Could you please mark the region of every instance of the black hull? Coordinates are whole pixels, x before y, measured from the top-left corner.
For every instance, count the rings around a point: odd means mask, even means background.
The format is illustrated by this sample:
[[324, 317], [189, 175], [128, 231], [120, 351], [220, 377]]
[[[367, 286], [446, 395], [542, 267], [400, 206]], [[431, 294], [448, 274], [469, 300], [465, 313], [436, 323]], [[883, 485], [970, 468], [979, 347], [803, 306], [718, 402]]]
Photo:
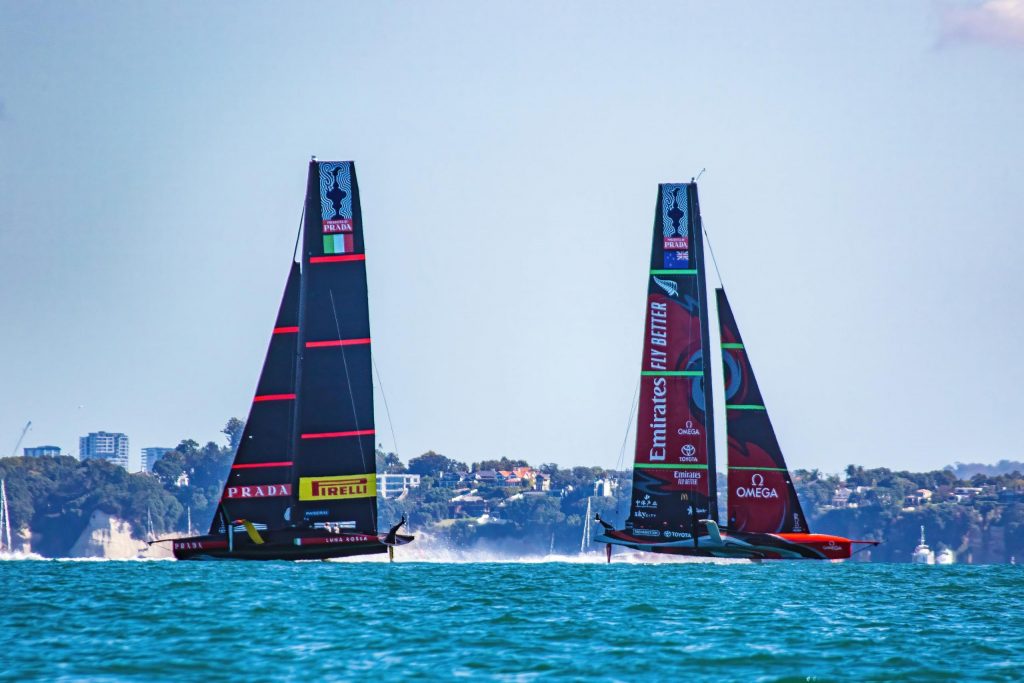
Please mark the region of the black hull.
[[646, 552], [705, 558], [726, 558], [760, 560], [768, 559], [781, 560], [803, 559], [812, 560], [839, 560], [851, 558], [853, 543], [866, 543], [832, 535], [783, 533], [773, 534], [721, 530], [720, 539], [715, 539], [710, 535], [699, 534], [695, 544], [693, 539], [675, 540], [647, 539], [634, 536], [625, 531], [607, 530], [593, 538], [595, 542], [622, 546]]
[[223, 534], [217, 534], [175, 539], [172, 547], [175, 558], [179, 560], [283, 560], [287, 561], [320, 560], [385, 553], [393, 545], [403, 545], [413, 541], [413, 536], [397, 535], [393, 544], [385, 542], [385, 537], [374, 534], [346, 533], [334, 533], [317, 530], [284, 530], [273, 532], [261, 532], [264, 543], [256, 543], [244, 532], [235, 532], [232, 539]]

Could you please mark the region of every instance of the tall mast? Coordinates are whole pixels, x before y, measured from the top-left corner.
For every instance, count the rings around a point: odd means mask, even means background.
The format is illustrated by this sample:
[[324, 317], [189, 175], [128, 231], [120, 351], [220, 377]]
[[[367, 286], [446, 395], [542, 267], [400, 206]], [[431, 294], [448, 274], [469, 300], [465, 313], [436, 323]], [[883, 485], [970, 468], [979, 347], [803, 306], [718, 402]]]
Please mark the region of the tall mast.
[[702, 350], [705, 355], [703, 365], [703, 391], [705, 410], [705, 435], [707, 444], [709, 503], [710, 518], [718, 522], [717, 479], [717, 467], [715, 450], [713, 392], [711, 376], [712, 358], [716, 355], [711, 352], [709, 326], [710, 310], [708, 305], [707, 280], [703, 242], [703, 230], [699, 204], [697, 184], [693, 181], [690, 186], [691, 190], [689, 194], [691, 215], [693, 219], [693, 247], [694, 261], [698, 272], [697, 279], [698, 296], [700, 311], [700, 329]]

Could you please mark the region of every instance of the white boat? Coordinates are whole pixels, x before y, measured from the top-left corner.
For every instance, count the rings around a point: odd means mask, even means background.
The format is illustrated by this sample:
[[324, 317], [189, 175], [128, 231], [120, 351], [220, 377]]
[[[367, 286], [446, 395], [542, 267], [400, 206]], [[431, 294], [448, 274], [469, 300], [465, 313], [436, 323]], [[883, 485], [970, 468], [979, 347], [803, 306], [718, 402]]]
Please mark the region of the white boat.
[[952, 565], [956, 562], [955, 554], [950, 548], [944, 548], [935, 556], [935, 563], [939, 565]]
[[9, 554], [13, 553], [13, 549], [9, 511], [6, 494], [5, 481], [0, 479], [0, 553], [5, 554]]
[[920, 526], [921, 536], [919, 545], [915, 547], [912, 556], [912, 563], [933, 565], [936, 561], [935, 554], [925, 542], [924, 526]]

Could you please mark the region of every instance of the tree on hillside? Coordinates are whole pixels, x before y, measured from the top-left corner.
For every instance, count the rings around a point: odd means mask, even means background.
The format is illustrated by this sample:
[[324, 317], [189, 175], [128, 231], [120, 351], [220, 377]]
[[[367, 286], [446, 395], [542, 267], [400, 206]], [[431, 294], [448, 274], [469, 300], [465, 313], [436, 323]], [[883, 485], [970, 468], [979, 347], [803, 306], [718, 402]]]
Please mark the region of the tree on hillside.
[[428, 475], [432, 475], [453, 472], [465, 472], [467, 468], [464, 464], [433, 451], [429, 451], [422, 455], [411, 459], [408, 464], [408, 472], [413, 474]]
[[492, 470], [511, 470], [518, 467], [528, 467], [529, 463], [525, 460], [519, 459], [511, 459], [503, 457], [499, 460], [485, 460], [478, 463], [474, 463], [472, 467], [473, 471]]
[[232, 417], [227, 422], [225, 426], [221, 431], [225, 434], [229, 442], [229, 448], [232, 454], [236, 452], [242, 438], [246, 422], [238, 418]]
[[403, 473], [407, 471], [406, 467], [397, 454], [390, 452], [386, 452], [378, 445], [376, 452], [376, 463], [378, 472], [396, 473]]

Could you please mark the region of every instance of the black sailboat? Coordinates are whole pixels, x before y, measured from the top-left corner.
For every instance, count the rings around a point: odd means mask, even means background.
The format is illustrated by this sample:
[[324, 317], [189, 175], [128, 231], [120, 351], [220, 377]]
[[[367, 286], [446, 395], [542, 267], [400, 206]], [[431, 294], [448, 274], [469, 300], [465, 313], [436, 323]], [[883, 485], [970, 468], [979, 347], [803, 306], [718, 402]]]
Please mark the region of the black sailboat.
[[681, 555], [759, 559], [841, 559], [851, 557], [853, 544], [872, 543], [810, 532], [794, 486], [766, 410], [724, 289], [716, 290], [724, 368], [728, 446], [728, 524], [720, 524], [715, 483], [716, 463], [709, 339], [710, 322], [701, 223], [696, 183], [659, 185], [648, 287], [647, 312], [630, 514], [622, 531], [599, 519], [603, 528], [593, 540], [606, 543], [610, 562], [612, 544], [640, 550]]
[[358, 187], [353, 162], [312, 162], [309, 168], [300, 261], [292, 263], [248, 420], [208, 534], [173, 540], [173, 553], [179, 559], [318, 559], [388, 552], [393, 546], [411, 542], [414, 537], [398, 533], [404, 519], [383, 535], [377, 531], [377, 513], [372, 369], [364, 238]]

